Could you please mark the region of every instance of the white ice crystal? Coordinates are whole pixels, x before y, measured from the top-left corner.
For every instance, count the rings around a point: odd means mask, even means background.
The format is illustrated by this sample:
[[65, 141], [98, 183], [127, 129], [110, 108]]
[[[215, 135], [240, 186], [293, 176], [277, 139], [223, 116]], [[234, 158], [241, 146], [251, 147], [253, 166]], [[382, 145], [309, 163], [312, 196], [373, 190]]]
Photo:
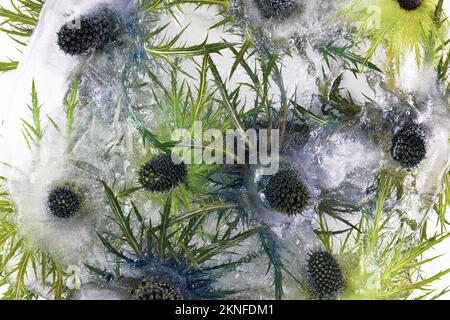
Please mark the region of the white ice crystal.
[[377, 147], [371, 140], [366, 130], [353, 126], [336, 129], [336, 128], [327, 129], [323, 127], [313, 131], [310, 139], [306, 145], [295, 157], [300, 166], [308, 173], [308, 179], [325, 192], [330, 192], [336, 197], [356, 204], [364, 199], [367, 188], [373, 184], [378, 173], [385, 165], [385, 156], [382, 150]]
[[330, 22], [334, 20], [331, 12], [336, 12], [337, 4], [333, 2], [320, 0], [321, 1], [294, 0], [298, 9], [293, 11], [287, 18], [273, 19], [264, 18], [254, 1], [242, 0], [236, 0], [236, 6], [245, 19], [252, 28], [258, 29], [274, 41], [285, 39], [289, 39], [300, 34], [322, 33], [325, 28], [331, 25]]

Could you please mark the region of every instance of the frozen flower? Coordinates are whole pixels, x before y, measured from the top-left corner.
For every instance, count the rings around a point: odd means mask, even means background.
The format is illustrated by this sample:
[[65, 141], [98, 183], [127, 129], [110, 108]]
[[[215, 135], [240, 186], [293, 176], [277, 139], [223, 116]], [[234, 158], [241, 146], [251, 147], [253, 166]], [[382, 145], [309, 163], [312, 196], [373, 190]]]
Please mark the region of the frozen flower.
[[424, 50], [429, 60], [429, 54], [444, 41], [443, 27], [446, 22], [437, 21], [435, 17], [435, 13], [438, 0], [400, 0], [396, 1], [390, 0], [356, 0], [352, 6], [345, 12], [349, 20], [361, 23], [359, 29], [360, 33], [369, 39], [371, 43], [368, 53], [369, 57], [373, 55], [378, 47], [385, 47], [387, 51], [387, 63], [393, 63], [398, 67], [400, 67], [401, 60], [408, 51], [414, 52], [418, 63], [421, 64]]
[[110, 43], [115, 40], [117, 27], [117, 18], [115, 13], [105, 8], [88, 15], [75, 18], [76, 19], [63, 25], [58, 33], [58, 45], [66, 54], [77, 55], [85, 54], [95, 49], [102, 49]]
[[344, 290], [345, 286], [343, 274], [338, 262], [333, 255], [326, 251], [315, 251], [311, 252], [307, 263], [307, 276], [308, 290], [313, 297], [320, 300], [329, 299], [336, 299], [343, 290]]

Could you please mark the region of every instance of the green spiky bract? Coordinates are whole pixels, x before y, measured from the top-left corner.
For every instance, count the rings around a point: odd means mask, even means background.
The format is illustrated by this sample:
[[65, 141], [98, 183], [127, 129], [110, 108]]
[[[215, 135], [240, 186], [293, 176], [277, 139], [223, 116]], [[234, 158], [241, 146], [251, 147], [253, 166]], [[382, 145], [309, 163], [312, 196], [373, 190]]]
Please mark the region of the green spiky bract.
[[[71, 291], [65, 285], [66, 276], [63, 264], [45, 249], [29, 241], [26, 235], [22, 234], [17, 222], [17, 208], [10, 198], [9, 193], [1, 191], [0, 197], [0, 284], [9, 287], [2, 299], [20, 300], [27, 299], [31, 300], [42, 298], [39, 294], [44, 294], [45, 297], [59, 300], [68, 297]], [[59, 127], [54, 120], [47, 116], [48, 123], [44, 124], [36, 86], [33, 79], [31, 87], [31, 102], [28, 107], [31, 119], [21, 119], [22, 124], [21, 133], [30, 149], [39, 148], [45, 134], [44, 125]], [[71, 216], [78, 211], [78, 195], [71, 197], [73, 201], [68, 210], [63, 208], [65, 206], [52, 201], [53, 211], [62, 216], [66, 215]], [[28, 282], [33, 276], [42, 287], [42, 291], [38, 292], [31, 290]], [[7, 180], [5, 176], [0, 178], [3, 190], [3, 182]], [[48, 214], [42, 211], [43, 215]]]
[[448, 171], [444, 179], [444, 182], [442, 190], [439, 194], [433, 208], [434, 213], [437, 215], [437, 219], [438, 225], [443, 234], [447, 230], [450, 223], [447, 218], [447, 214], [450, 207], [450, 171]]
[[444, 29], [441, 21], [437, 22], [435, 18], [435, 14], [438, 7], [439, 0], [423, 0], [420, 5], [414, 10], [404, 10], [397, 1], [389, 0], [356, 0], [351, 7], [342, 14], [350, 21], [360, 23], [358, 34], [368, 38], [371, 43], [366, 56], [368, 61], [374, 55], [379, 47], [385, 48], [387, 52], [387, 60], [388, 64], [392, 63], [399, 68], [403, 56], [409, 51], [415, 52], [417, 63], [422, 64], [424, 56], [422, 52], [424, 49], [426, 60], [434, 59], [436, 47], [444, 42]]
[[[149, 99], [156, 102], [151, 106], [161, 119], [161, 125], [155, 130], [151, 131], [146, 128], [151, 126], [143, 121], [143, 116], [137, 112], [132, 115], [130, 121], [142, 138], [145, 148], [151, 146], [161, 154], [168, 154], [170, 158], [173, 153], [179, 156], [179, 159], [186, 163], [186, 175], [179, 187], [173, 190], [175, 207], [186, 205], [197, 201], [205, 196], [209, 197], [211, 193], [212, 177], [220, 171], [221, 166], [217, 164], [207, 164], [195, 158], [195, 154], [204, 152], [215, 153], [223, 159], [226, 153], [222, 145], [211, 146], [211, 141], [204, 140], [204, 134], [208, 129], [219, 130], [225, 136], [228, 129], [237, 128], [239, 132], [243, 132], [240, 116], [242, 105], [229, 95], [222, 80], [218, 74], [215, 63], [210, 54], [206, 52], [198, 66], [198, 79], [191, 82], [179, 81], [180, 73], [180, 67], [175, 63], [168, 72], [169, 81], [162, 81], [149, 67], [144, 66], [145, 71], [150, 79], [149, 86]], [[172, 132], [181, 128], [186, 131], [195, 144], [182, 145], [180, 141], [176, 142], [172, 141]], [[152, 196], [153, 200], [162, 204], [165, 195], [160, 193]], [[210, 74], [212, 73], [215, 81], [211, 81]], [[197, 123], [201, 123], [201, 128], [196, 128]], [[220, 97], [216, 94], [221, 91]]]
[[437, 256], [422, 260], [422, 255], [450, 237], [448, 233], [437, 234], [431, 237], [426, 236], [426, 224], [421, 225], [419, 234], [406, 223], [395, 232], [390, 228], [398, 212], [394, 209], [388, 207], [388, 203], [398, 195], [399, 189], [395, 178], [382, 172], [379, 177], [376, 187], [376, 197], [370, 209], [364, 210], [357, 230], [353, 229], [349, 232], [337, 233], [330, 230], [326, 220], [320, 218], [320, 229], [317, 234], [327, 250], [336, 252], [346, 281], [346, 288], [341, 295], [342, 299], [365, 299], [398, 300], [409, 299], [413, 297], [426, 298], [435, 298], [445, 293], [432, 290], [427, 287], [450, 272], [450, 269], [445, 269], [430, 276], [425, 276], [421, 270], [424, 265], [441, 257]]
[[[28, 40], [31, 36], [39, 20], [39, 16], [46, 0], [13, 0], [9, 2], [12, 6], [11, 9], [1, 6], [0, 7], [1, 31], [10, 37], [18, 44], [21, 46], [25, 46], [28, 42]], [[0, 62], [0, 73], [11, 71], [16, 69], [20, 61], [10, 61], [4, 62]]]
[[31, 290], [28, 286], [28, 280], [31, 275], [30, 273], [34, 273], [38, 281], [43, 284], [48, 296], [58, 300], [63, 298], [68, 294], [64, 284], [65, 278], [63, 265], [45, 250], [33, 248], [24, 236], [21, 235], [18, 227], [15, 222], [16, 214], [16, 209], [6, 192], [0, 190], [0, 286], [7, 286], [7, 289], [1, 298], [5, 300], [35, 300], [41, 297], [37, 293]]
[[[119, 228], [98, 233], [99, 238], [109, 252], [117, 257], [122, 262], [134, 266], [136, 271], [143, 270], [145, 279], [155, 279], [164, 285], [157, 288], [153, 285], [151, 294], [162, 294], [168, 297], [177, 297], [176, 292], [185, 299], [213, 299], [222, 297], [234, 292], [217, 290], [211, 286], [217, 278], [221, 275], [221, 271], [240, 264], [245, 259], [240, 259], [230, 263], [220, 264], [213, 267], [206, 266], [213, 258], [227, 250], [258, 234], [265, 227], [260, 227], [237, 233], [234, 226], [223, 225], [224, 229], [213, 236], [213, 241], [198, 241], [198, 236], [202, 234], [201, 227], [204, 221], [222, 210], [229, 208], [228, 204], [218, 203], [196, 209], [183, 215], [174, 215], [172, 202], [173, 196], [170, 192], [160, 215], [160, 223], [155, 225], [146, 223], [137, 207], [131, 202], [133, 208], [130, 214], [126, 216], [115, 193], [107, 184], [103, 183], [107, 197], [113, 213], [111, 218]], [[107, 272], [92, 266], [87, 266], [89, 270], [104, 278]], [[130, 291], [130, 299], [136, 292], [136, 287]], [[175, 278], [179, 279], [177, 285], [171, 283]], [[153, 266], [146, 270], [145, 266]], [[110, 272], [110, 278], [115, 278]], [[132, 227], [133, 223], [137, 227]]]

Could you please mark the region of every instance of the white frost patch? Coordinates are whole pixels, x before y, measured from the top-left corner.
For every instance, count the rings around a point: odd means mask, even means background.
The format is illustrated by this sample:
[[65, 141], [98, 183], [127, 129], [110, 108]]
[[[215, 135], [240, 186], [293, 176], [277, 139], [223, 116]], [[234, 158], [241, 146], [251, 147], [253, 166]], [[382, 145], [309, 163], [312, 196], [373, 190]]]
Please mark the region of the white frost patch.
[[411, 92], [415, 92], [421, 95], [426, 95], [436, 90], [437, 74], [435, 68], [432, 66], [418, 66], [416, 61], [415, 54], [410, 52], [406, 55], [401, 67], [400, 77], [397, 81], [397, 85], [404, 90]]
[[[111, 161], [103, 161], [102, 157], [107, 142], [119, 131], [119, 126], [115, 126], [115, 131], [107, 130], [112, 123], [101, 122], [101, 114], [92, 114], [93, 111], [84, 109], [81, 100], [75, 111], [74, 147], [72, 153], [67, 152], [69, 144], [66, 134], [66, 119], [64, 97], [71, 83], [74, 70], [84, 67], [88, 72], [90, 64], [96, 61], [97, 57], [73, 57], [65, 54], [57, 47], [57, 32], [65, 22], [93, 10], [98, 5], [102, 4], [112, 5], [117, 11], [129, 4], [128, 0], [84, 1], [60, 1], [48, 0], [44, 7], [41, 20], [32, 37], [17, 71], [17, 80], [11, 99], [5, 121], [5, 130], [8, 134], [1, 142], [1, 147], [8, 152], [2, 152], [0, 161], [12, 166], [2, 166], [2, 174], [8, 177], [7, 186], [17, 210], [17, 220], [20, 231], [33, 245], [47, 250], [60, 259], [63, 263], [80, 265], [85, 262], [104, 264], [104, 249], [97, 237], [96, 231], [107, 226], [105, 215], [108, 208], [100, 181], [113, 182], [119, 173], [123, 173], [126, 165], [121, 154], [114, 151], [110, 155]], [[84, 204], [80, 216], [70, 220], [59, 220], [50, 215], [47, 208], [48, 195], [51, 189], [68, 183], [81, 189]], [[22, 134], [23, 120], [33, 124], [31, 113], [27, 106], [31, 104], [31, 86], [33, 79], [36, 84], [37, 94], [39, 100], [41, 124], [44, 135], [39, 145], [29, 147]], [[96, 103], [104, 102], [104, 107], [112, 110], [114, 105], [111, 101], [100, 100]], [[48, 117], [55, 121], [59, 128], [55, 129]], [[98, 89], [100, 93], [109, 92], [106, 87]]]
[[338, 195], [350, 199], [362, 199], [366, 190], [373, 182], [380, 169], [385, 165], [384, 152], [371, 142], [366, 132], [355, 126], [347, 128], [343, 128], [336, 130], [317, 129], [313, 132], [310, 140], [302, 151], [298, 153], [296, 160], [305, 172], [309, 172], [309, 178], [321, 189], [327, 191], [336, 191]]
[[262, 15], [254, 0], [240, 0], [236, 2], [238, 6], [242, 6], [242, 13], [249, 22], [251, 28], [257, 29], [270, 39], [274, 41], [289, 39], [300, 34], [317, 33], [321, 33], [323, 28], [333, 23], [333, 13], [336, 12], [336, 3], [324, 0], [309, 1], [307, 0], [296, 0], [297, 8], [288, 18], [276, 19], [265, 19]]

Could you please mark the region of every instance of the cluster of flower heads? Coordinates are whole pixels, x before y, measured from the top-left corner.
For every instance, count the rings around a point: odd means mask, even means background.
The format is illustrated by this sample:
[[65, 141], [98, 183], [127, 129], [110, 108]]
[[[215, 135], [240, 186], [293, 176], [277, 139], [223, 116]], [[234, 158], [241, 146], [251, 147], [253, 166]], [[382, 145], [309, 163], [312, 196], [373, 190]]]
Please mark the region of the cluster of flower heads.
[[[406, 52], [413, 51], [419, 64], [423, 63], [422, 54], [429, 55], [427, 59], [433, 57], [436, 49], [446, 45], [443, 38], [446, 33], [446, 19], [442, 12], [442, 1], [432, 0], [370, 0], [368, 1], [354, 1], [354, 5], [347, 11], [351, 12], [349, 21], [353, 22], [357, 21], [360, 28], [359, 36], [363, 35], [367, 39], [372, 40], [366, 57], [361, 58], [367, 62], [373, 57], [378, 47], [386, 47], [387, 61], [386, 76], [396, 78], [392, 71], [396, 67], [400, 73], [400, 64]], [[430, 141], [432, 137], [427, 124], [420, 124], [417, 119], [407, 123], [396, 122], [389, 150], [387, 145], [383, 145], [384, 151], [388, 152], [399, 168], [409, 171], [416, 169], [425, 161], [428, 155]], [[280, 172], [268, 179], [264, 186], [263, 194], [269, 206], [274, 210], [292, 217], [299, 214], [303, 213], [309, 202], [311, 196], [303, 177], [293, 168]], [[312, 253], [307, 265], [307, 286], [310, 295], [316, 299], [337, 299], [345, 289], [346, 280], [337, 259], [329, 252], [319, 250]], [[295, 6], [300, 1], [255, 1], [262, 16], [267, 19], [287, 19]], [[262, 40], [256, 36], [258, 42]], [[354, 62], [356, 67], [358, 62]], [[373, 69], [373, 65], [368, 68]]]
[[[80, 28], [74, 28], [72, 23], [65, 24], [58, 33], [58, 45], [62, 51], [70, 55], [82, 55], [103, 49], [113, 42], [117, 40], [118, 19], [115, 13], [107, 9], [103, 9], [94, 13], [80, 18]], [[195, 270], [202, 276], [185, 275], [186, 270], [180, 271], [166, 265], [164, 259], [153, 258], [151, 263], [158, 262], [158, 267], [165, 271], [164, 277], [152, 276], [152, 272], [145, 272], [138, 282], [127, 290], [128, 297], [137, 300], [179, 300], [190, 298], [184, 294], [191, 280], [196, 279], [201, 283], [207, 281], [202, 270]], [[311, 199], [311, 193], [301, 174], [294, 168], [285, 168], [269, 178], [264, 187], [264, 196], [271, 208], [290, 217], [303, 213]], [[317, 250], [310, 253], [306, 267], [306, 283], [310, 296], [316, 299], [337, 299], [345, 288], [345, 278], [337, 259], [329, 251]], [[137, 174], [137, 182], [144, 191], [154, 193], [166, 193], [186, 183], [189, 168], [181, 161], [176, 162], [168, 152], [153, 157], [142, 165]], [[427, 156], [427, 132], [422, 126], [411, 123], [401, 127], [393, 134], [391, 153], [392, 157], [399, 165], [408, 170], [415, 169]], [[63, 219], [68, 219], [79, 215], [84, 201], [82, 193], [70, 184], [54, 187], [49, 194], [47, 203], [48, 211], [52, 216]], [[287, 17], [298, 3], [294, 0], [254, 0], [266, 19]], [[397, 0], [402, 10], [411, 11], [418, 9], [424, 2], [420, 0]], [[120, 211], [119, 201], [109, 196], [116, 210]], [[170, 276], [183, 278], [178, 284], [176, 279], [171, 279]], [[137, 259], [128, 259], [121, 257], [126, 261], [135, 263]], [[180, 268], [185, 265], [179, 263], [172, 263]], [[129, 222], [125, 221], [125, 230]], [[155, 233], [155, 242], [159, 241]]]
[[[58, 33], [57, 43], [60, 49], [67, 54], [72, 55], [82, 55], [89, 54], [96, 50], [100, 51], [104, 49], [110, 44], [117, 40], [120, 32], [120, 19], [117, 14], [107, 7], [102, 7], [89, 14], [78, 17], [72, 21], [68, 22], [62, 26]], [[187, 171], [186, 165], [180, 161], [176, 163], [172, 160], [172, 156], [168, 153], [159, 155], [153, 157], [142, 165], [138, 173], [138, 177], [137, 181], [142, 188], [150, 192], [167, 192], [185, 182]], [[82, 196], [73, 186], [65, 185], [56, 187], [50, 192], [48, 199], [48, 210], [54, 217], [61, 218], [71, 218], [79, 214], [82, 204]]]
[[[102, 49], [117, 38], [118, 19], [115, 14], [108, 9], [105, 8], [89, 15], [80, 17], [79, 22], [81, 27], [76, 27], [76, 21], [66, 23], [58, 33], [58, 46], [65, 52], [72, 55], [86, 54], [95, 49]], [[265, 190], [265, 196], [270, 206], [277, 211], [290, 215], [301, 214], [308, 203], [309, 198], [308, 189], [295, 169], [281, 171], [270, 179]], [[187, 173], [185, 163], [175, 164], [169, 154], [162, 154], [151, 159], [143, 165], [139, 171], [138, 181], [142, 188], [151, 192], [166, 192], [178, 186], [185, 181]], [[392, 157], [403, 167], [407, 169], [413, 169], [422, 162], [426, 155], [426, 143], [424, 131], [417, 126], [409, 125], [395, 133], [392, 144]], [[54, 190], [49, 197], [49, 210], [55, 217], [71, 217], [79, 211], [80, 200], [76, 192], [67, 187], [62, 187]], [[265, 18], [286, 17], [297, 4], [295, 0], [254, 0]], [[419, 0], [398, 0], [400, 7], [405, 10], [416, 10], [423, 2]]]

